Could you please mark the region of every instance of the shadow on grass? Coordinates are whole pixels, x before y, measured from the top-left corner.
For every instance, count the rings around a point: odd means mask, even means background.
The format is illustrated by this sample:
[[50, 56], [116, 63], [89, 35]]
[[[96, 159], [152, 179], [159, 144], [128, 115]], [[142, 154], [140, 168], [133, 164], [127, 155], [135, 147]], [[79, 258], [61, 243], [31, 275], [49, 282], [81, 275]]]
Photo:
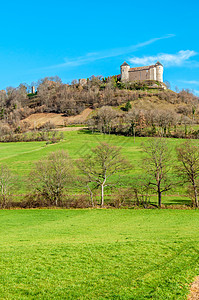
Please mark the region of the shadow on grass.
[[[90, 130], [85, 128], [80, 130], [79, 129], [78, 134], [92, 134], [94, 133]], [[99, 132], [99, 134], [100, 134], [100, 133]]]
[[[162, 204], [165, 206], [173, 206], [171, 205], [176, 206], [174, 205], [179, 206], [188, 206], [188, 207], [192, 206], [192, 201], [189, 199], [170, 199], [166, 198], [168, 199], [162, 201]], [[153, 205], [157, 205], [157, 201], [156, 200], [152, 200], [151, 203]]]
[[187, 199], [173, 199], [168, 201], [164, 204], [169, 205], [184, 205], [191, 206], [192, 204], [191, 200]]

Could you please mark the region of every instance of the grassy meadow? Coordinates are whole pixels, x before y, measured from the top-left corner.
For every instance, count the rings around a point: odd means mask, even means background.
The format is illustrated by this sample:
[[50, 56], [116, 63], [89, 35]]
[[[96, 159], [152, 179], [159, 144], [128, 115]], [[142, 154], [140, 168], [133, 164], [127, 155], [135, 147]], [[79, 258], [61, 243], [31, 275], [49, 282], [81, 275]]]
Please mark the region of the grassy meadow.
[[137, 300], [152, 299], [186, 299], [190, 284], [199, 271], [199, 230], [199, 212], [195, 210], [108, 210], [100, 209], [88, 210], [38, 209], [30, 210], [0, 210], [0, 258], [1, 262], [0, 275], [0, 299], [7, 299], [133, 299]]
[[[16, 181], [18, 185], [16, 194], [22, 194], [28, 192], [28, 189], [26, 179], [35, 162], [48, 155], [49, 153], [60, 149], [67, 150], [72, 159], [77, 159], [90, 152], [90, 149], [96, 146], [99, 142], [103, 141], [113, 145], [122, 147], [122, 152], [125, 157], [129, 159], [133, 166], [133, 169], [128, 174], [124, 174], [119, 178], [124, 186], [130, 186], [135, 176], [141, 173], [140, 165], [143, 154], [141, 150], [142, 144], [148, 139], [136, 137], [134, 141], [133, 137], [118, 136], [112, 135], [92, 134], [85, 130], [80, 131], [74, 131], [64, 132], [64, 138], [60, 143], [46, 145], [46, 142], [34, 142], [4, 143], [0, 143], [0, 163], [6, 163], [17, 176], [18, 180]], [[180, 204], [189, 203], [189, 199], [185, 195], [185, 189], [177, 187], [174, 191], [170, 191], [164, 196], [163, 194], [163, 204]], [[179, 144], [182, 140], [178, 139], [167, 139], [173, 152], [173, 158], [175, 158], [175, 146]], [[156, 197], [153, 198], [156, 202]]]
[[[78, 209], [74, 210], [58, 209], [20, 209], [18, 210], [0, 210], [0, 299], [124, 299], [186, 299], [190, 284], [199, 271], [198, 255], [199, 239], [199, 210], [159, 210], [155, 209], [147, 210], [125, 209]], [[110, 135], [92, 134], [85, 130], [79, 131], [64, 132], [64, 138], [60, 143], [48, 145], [44, 142], [6, 143], [0, 143], [0, 163], [6, 163], [18, 178], [18, 194], [27, 192], [27, 186], [26, 179], [35, 162], [43, 158], [53, 151], [61, 149], [67, 150], [72, 159], [76, 159], [86, 154], [101, 141], [122, 147], [122, 152], [133, 165], [133, 170], [121, 177], [124, 186], [128, 186], [135, 176], [141, 172], [140, 163], [143, 155], [141, 150], [142, 142], [146, 141], [146, 138], [136, 138]], [[184, 195], [183, 186], [163, 197], [163, 204], [182, 204], [190, 201]], [[175, 159], [174, 147], [182, 141], [178, 139], [168, 139], [169, 146]]]

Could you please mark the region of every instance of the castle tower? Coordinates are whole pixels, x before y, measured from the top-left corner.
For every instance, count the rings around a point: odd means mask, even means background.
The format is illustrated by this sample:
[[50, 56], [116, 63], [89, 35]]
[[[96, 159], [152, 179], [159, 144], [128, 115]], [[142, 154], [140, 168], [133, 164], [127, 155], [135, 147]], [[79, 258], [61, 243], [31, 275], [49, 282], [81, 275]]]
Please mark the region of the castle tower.
[[32, 94], [36, 94], [35, 93], [36, 89], [35, 91], [35, 86], [32, 86]]
[[159, 62], [158, 61], [155, 65], [156, 69], [156, 80], [160, 82], [163, 82], [163, 65]]
[[120, 66], [121, 74], [121, 81], [129, 81], [129, 72], [130, 66], [125, 62]]

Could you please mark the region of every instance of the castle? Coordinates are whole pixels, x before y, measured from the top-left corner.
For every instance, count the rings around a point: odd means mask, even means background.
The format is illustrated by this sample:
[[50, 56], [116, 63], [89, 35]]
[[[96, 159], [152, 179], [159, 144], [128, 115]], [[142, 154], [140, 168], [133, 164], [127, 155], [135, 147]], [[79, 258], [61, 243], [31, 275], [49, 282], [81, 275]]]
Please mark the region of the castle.
[[[163, 65], [159, 62], [153, 65], [140, 67], [130, 68], [130, 64], [129, 66], [125, 61], [120, 67], [121, 73], [122, 74], [116, 75], [118, 80], [120, 81], [127, 82], [150, 80], [158, 81], [162, 83], [163, 83]], [[87, 79], [79, 79], [79, 84], [83, 86], [87, 84]], [[163, 87], [164, 89], [164, 84]]]
[[153, 80], [157, 81], [162, 82], [163, 82], [163, 65], [159, 62], [158, 62], [154, 65], [140, 67], [130, 68], [130, 67], [125, 61], [120, 67], [121, 73], [118, 77], [118, 79], [120, 78], [122, 82], [133, 81]]

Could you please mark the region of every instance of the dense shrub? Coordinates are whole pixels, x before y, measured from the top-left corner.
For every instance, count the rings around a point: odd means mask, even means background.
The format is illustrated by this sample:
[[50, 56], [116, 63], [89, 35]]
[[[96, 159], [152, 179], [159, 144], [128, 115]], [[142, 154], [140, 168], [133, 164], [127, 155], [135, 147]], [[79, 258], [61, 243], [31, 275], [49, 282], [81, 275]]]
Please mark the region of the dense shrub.
[[50, 143], [56, 143], [60, 141], [63, 137], [63, 133], [60, 133], [56, 131], [43, 131], [39, 132], [30, 132], [22, 134], [13, 134], [12, 132], [8, 135], [6, 135], [0, 136], [0, 142], [24, 142], [41, 141], [45, 141], [49, 144]]

